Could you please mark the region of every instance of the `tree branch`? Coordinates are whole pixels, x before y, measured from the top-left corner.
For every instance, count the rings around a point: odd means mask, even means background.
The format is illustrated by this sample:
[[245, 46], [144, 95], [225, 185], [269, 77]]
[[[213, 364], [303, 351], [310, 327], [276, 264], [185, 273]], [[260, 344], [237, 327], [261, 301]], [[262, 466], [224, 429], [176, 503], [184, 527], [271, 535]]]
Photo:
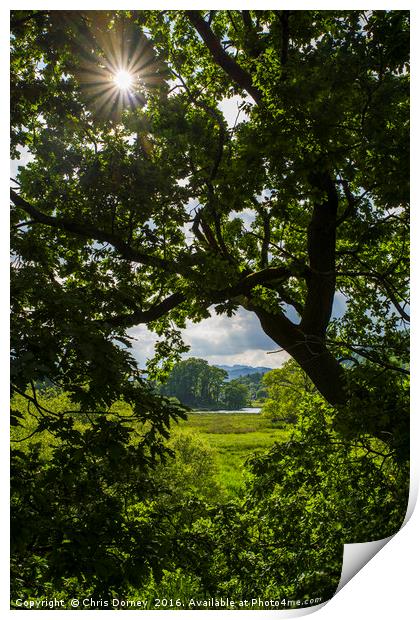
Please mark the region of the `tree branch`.
[[[290, 271], [284, 267], [278, 267], [274, 268], [269, 268], [247, 275], [234, 286], [209, 292], [209, 305], [230, 299], [236, 297], [249, 294], [253, 287], [266, 284], [274, 280], [284, 279], [290, 276]], [[133, 325], [148, 323], [157, 319], [163, 316], [176, 307], [186, 301], [186, 295], [180, 292], [176, 292], [171, 295], [159, 303], [146, 310], [140, 310], [127, 314], [117, 315], [104, 318], [97, 321], [98, 323], [110, 325], [114, 327], [129, 327]]]
[[346, 342], [338, 341], [331, 340], [331, 344], [335, 345], [342, 346], [354, 352], [364, 358], [381, 367], [407, 375], [410, 375], [410, 371], [405, 368], [400, 367], [385, 361], [381, 358], [377, 358], [368, 351], [361, 345], [352, 345]]
[[270, 267], [248, 275], [236, 285], [230, 289], [226, 290], [231, 290], [234, 295], [237, 290], [237, 294], [244, 294], [249, 291], [255, 286], [260, 285], [277, 280], [284, 280], [288, 278], [292, 275], [292, 271], [288, 267], [283, 266], [279, 267]]
[[246, 49], [250, 56], [257, 59], [263, 50], [261, 43], [261, 39], [259, 38], [257, 30], [255, 29], [253, 21], [249, 10], [242, 10], [241, 12], [243, 24], [244, 25], [245, 43]]
[[[217, 211], [215, 203], [215, 195], [213, 182], [217, 175], [218, 170], [223, 157], [226, 134], [225, 124], [222, 113], [213, 109], [204, 102], [197, 100], [180, 74], [173, 71], [172, 72], [180, 81], [192, 103], [204, 110], [209, 117], [216, 122], [219, 128], [219, 132], [218, 145], [214, 162], [209, 177], [203, 180], [208, 189], [209, 205], [212, 212], [214, 223], [217, 241], [215, 240], [212, 232], [204, 218], [200, 210], [194, 219], [194, 223], [192, 230], [201, 243], [205, 242], [206, 238], [210, 246], [214, 249], [219, 252], [233, 265], [234, 261], [227, 248], [223, 238], [220, 223], [220, 217]], [[205, 238], [199, 229], [200, 222], [205, 236]]]
[[262, 243], [261, 248], [261, 266], [264, 268], [268, 266], [268, 251], [269, 247], [271, 230], [270, 223], [270, 213], [266, 212], [262, 212], [264, 234]]
[[343, 180], [342, 179], [341, 183], [348, 203], [346, 208], [340, 217], [336, 220], [336, 227], [339, 226], [351, 216], [355, 214], [357, 205], [364, 197], [370, 190], [365, 190], [362, 195], [361, 195], [356, 198], [351, 192], [347, 181]]
[[116, 235], [102, 230], [86, 222], [80, 223], [64, 218], [60, 218], [47, 215], [39, 210], [12, 189], [10, 189], [11, 199], [16, 206], [22, 209], [27, 213], [38, 223], [69, 232], [78, 236], [95, 239], [98, 241], [109, 243], [120, 253], [123, 258], [138, 263], [163, 269], [167, 271], [177, 272], [177, 269], [170, 262], [155, 256], [144, 253], [129, 246], [126, 242]]
[[262, 95], [259, 89], [253, 85], [251, 75], [246, 71], [228, 54], [224, 51], [219, 40], [215, 35], [207, 22], [201, 16], [199, 11], [184, 11], [187, 17], [200, 35], [215, 61], [239, 87], [248, 92], [257, 104], [262, 101]]
[[105, 323], [114, 327], [129, 327], [135, 325], [147, 323], [154, 321], [163, 316], [186, 300], [186, 296], [182, 293], [176, 292], [154, 306], [153, 306], [147, 310], [139, 310], [129, 314], [125, 314], [108, 317], [100, 320], [99, 323], [103, 324]]
[[344, 375], [343, 368], [327, 348], [323, 338], [310, 338], [297, 326], [282, 313], [271, 313], [255, 303], [251, 302], [243, 307], [253, 310], [258, 317], [265, 333], [290, 354], [306, 373], [323, 396], [333, 405], [345, 402], [346, 396], [343, 379]]
[[281, 63], [283, 67], [286, 63], [288, 58], [289, 40], [289, 10], [282, 10], [280, 16], [280, 20], [282, 28], [282, 40], [281, 59]]
[[410, 321], [410, 316], [404, 309], [398, 301], [394, 292], [392, 286], [383, 275], [377, 272], [365, 271], [341, 271], [336, 273], [337, 276], [345, 276], [354, 278], [357, 277], [364, 277], [370, 279], [376, 280], [377, 282], [381, 283], [384, 289], [390, 300], [403, 320], [409, 323]]

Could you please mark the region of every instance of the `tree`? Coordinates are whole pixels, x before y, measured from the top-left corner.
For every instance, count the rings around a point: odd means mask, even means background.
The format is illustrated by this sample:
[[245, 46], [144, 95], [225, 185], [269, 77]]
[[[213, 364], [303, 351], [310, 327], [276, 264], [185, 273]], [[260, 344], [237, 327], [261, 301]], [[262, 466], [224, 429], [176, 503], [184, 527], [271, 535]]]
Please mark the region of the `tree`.
[[[171, 453], [162, 447], [158, 430], [150, 418], [143, 428], [149, 432], [139, 433], [138, 417], [126, 411], [121, 417], [115, 409], [111, 414], [75, 411], [73, 403], [61, 393], [46, 390], [35, 406], [25, 395], [15, 397], [13, 404], [20, 416], [23, 428], [14, 430], [11, 440], [18, 443], [11, 456], [11, 540], [12, 605], [16, 608], [16, 599], [29, 596], [53, 598], [62, 592], [65, 596], [103, 598], [109, 597], [111, 591], [127, 592], [133, 586], [138, 588], [148, 581], [152, 570], [157, 578], [164, 568], [171, 566], [171, 555], [167, 550], [167, 533], [161, 529], [159, 519], [154, 518], [152, 506], [162, 490], [158, 481], [151, 476], [155, 456], [162, 457]], [[27, 441], [26, 423], [32, 423], [34, 440]], [[157, 415], [164, 420], [164, 407]], [[40, 410], [42, 416], [40, 422], [36, 417]], [[64, 415], [66, 409], [74, 409]]]
[[[14, 259], [14, 384], [23, 392], [29, 380], [49, 377], [85, 400], [122, 389], [132, 360], [115, 345], [120, 338], [126, 346], [125, 329], [144, 322], [162, 337], [157, 354], [170, 363], [184, 350], [178, 333], [187, 317], [197, 321], [209, 315], [209, 307], [232, 316], [240, 306], [256, 314], [264, 331], [299, 364], [326, 400], [338, 408], [354, 396], [379, 400], [381, 394], [349, 381], [343, 358], [364, 359], [389, 375], [407, 375], [408, 307], [408, 11], [237, 11], [15, 11], [12, 15], [12, 154], [27, 148], [34, 160], [21, 170], [11, 193]], [[398, 409], [386, 419], [369, 424], [370, 432], [391, 443], [402, 413]], [[120, 62], [133, 74], [132, 90], [120, 92], [110, 78]], [[233, 99], [239, 102], [237, 122], [228, 126], [220, 108]], [[333, 318], [333, 303], [340, 298], [346, 306], [342, 316]], [[253, 224], [245, 226], [242, 213], [252, 213]]]
[[248, 461], [247, 489], [244, 496], [223, 505], [210, 507], [192, 506], [196, 514], [189, 517], [195, 522], [186, 535], [182, 535], [182, 524], [168, 519], [168, 527], [176, 538], [178, 550], [182, 549], [187, 567], [200, 577], [203, 589], [208, 592], [218, 592], [220, 596], [236, 595], [240, 600], [243, 592], [253, 591], [258, 598], [296, 601], [318, 597], [325, 601], [334, 595], [342, 573], [343, 544], [385, 538], [397, 532], [405, 518], [409, 488], [408, 463], [396, 463], [391, 450], [376, 439], [366, 436], [363, 429], [349, 439], [334, 429], [333, 423], [336, 413], [318, 393], [306, 392], [302, 396], [296, 411], [297, 420], [288, 441], [276, 443], [269, 452], [256, 454]]
[[[260, 567], [257, 574], [270, 576], [272, 589], [289, 582], [292, 589], [300, 593], [322, 592], [324, 599], [333, 596], [341, 576], [343, 544], [385, 538], [398, 531], [405, 518], [409, 489], [408, 463], [397, 465], [389, 449], [376, 439], [367, 437], [362, 430], [345, 439], [333, 426], [335, 412], [318, 394], [309, 392], [303, 394], [297, 410], [296, 428], [289, 442], [274, 445], [271, 451], [250, 460], [252, 474], [249, 490], [249, 511], [244, 520], [249, 519], [253, 510], [252, 522], [257, 525], [254, 565]], [[264, 549], [272, 547], [272, 555], [265, 554]], [[247, 568], [245, 564], [242, 579], [247, 579]], [[262, 584], [255, 574], [254, 581]]]
[[161, 389], [162, 393], [167, 395], [175, 397], [185, 405], [193, 407], [205, 407], [220, 406], [222, 399], [222, 389], [223, 383], [227, 376], [227, 372], [217, 367], [209, 365], [206, 360], [195, 358], [190, 358], [176, 363], [166, 382]]
[[275, 421], [297, 422], [297, 412], [304, 395], [315, 391], [314, 386], [299, 366], [292, 360], [288, 360], [281, 368], [271, 370], [264, 375], [262, 381], [268, 392], [268, 397], [263, 406], [262, 413], [268, 416]]
[[262, 387], [262, 380], [264, 373], [255, 372], [248, 375], [242, 375], [237, 378], [238, 382], [246, 386], [249, 390], [249, 397], [253, 400], [266, 397], [266, 391]]
[[248, 387], [240, 382], [240, 380], [233, 380], [225, 385], [224, 392], [224, 404], [227, 409], [241, 409], [247, 405], [249, 400], [249, 391]]

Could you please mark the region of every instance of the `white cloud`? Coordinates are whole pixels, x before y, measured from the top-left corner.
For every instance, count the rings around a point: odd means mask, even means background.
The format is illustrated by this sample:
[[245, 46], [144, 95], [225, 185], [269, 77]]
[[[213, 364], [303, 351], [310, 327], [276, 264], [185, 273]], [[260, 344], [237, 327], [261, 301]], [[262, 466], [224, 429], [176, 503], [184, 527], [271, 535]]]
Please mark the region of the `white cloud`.
[[339, 291], [337, 291], [334, 296], [332, 315], [333, 318], [340, 318], [345, 314], [347, 306], [347, 299], [345, 295]]
[[[273, 368], [279, 367], [289, 356], [284, 352], [268, 354], [269, 351], [278, 351], [279, 347], [263, 331], [255, 314], [240, 308], [234, 317], [229, 318], [225, 315], [217, 315], [213, 312], [211, 317], [195, 324], [191, 322], [187, 322], [187, 328], [182, 331], [185, 342], [190, 346], [190, 351], [183, 357], [199, 357], [207, 360], [212, 364], [244, 364], [254, 366], [265, 366]], [[141, 368], [144, 368], [146, 360], [153, 356], [154, 344], [159, 337], [148, 331], [146, 326], [141, 325], [129, 330], [129, 334], [137, 339], [133, 343], [133, 352]]]
[[135, 340], [132, 341], [132, 352], [137, 361], [140, 368], [143, 369], [146, 367], [146, 361], [154, 356], [154, 344], [159, 338], [157, 335], [147, 329], [146, 325], [139, 325], [128, 330], [128, 335]]
[[[185, 343], [189, 345], [190, 349], [183, 357], [197, 357], [205, 359], [211, 364], [224, 364], [228, 365], [241, 364], [253, 366], [263, 366], [274, 368], [281, 366], [290, 356], [284, 351], [279, 352], [279, 346], [264, 333], [255, 314], [240, 308], [234, 316], [218, 315], [213, 311], [211, 317], [198, 323], [187, 322], [187, 327], [182, 332]], [[146, 325], [140, 325], [129, 330], [129, 335], [136, 339], [133, 343], [133, 352], [141, 368], [145, 368], [146, 360], [154, 356], [154, 344], [159, 338], [147, 329]], [[341, 316], [345, 313], [346, 299], [343, 294], [337, 292], [334, 301], [333, 316]], [[287, 314], [291, 320], [298, 321], [297, 315], [288, 308]]]

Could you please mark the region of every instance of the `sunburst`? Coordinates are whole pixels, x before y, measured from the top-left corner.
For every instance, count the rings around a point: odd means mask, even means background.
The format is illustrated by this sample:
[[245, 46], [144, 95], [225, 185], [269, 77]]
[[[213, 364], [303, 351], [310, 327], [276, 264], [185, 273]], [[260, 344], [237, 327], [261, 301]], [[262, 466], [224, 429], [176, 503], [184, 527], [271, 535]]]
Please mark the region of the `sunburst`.
[[151, 42], [135, 24], [122, 20], [113, 24], [111, 29], [103, 27], [103, 21], [100, 28], [91, 23], [91, 35], [82, 43], [84, 50], [84, 58], [83, 63], [78, 72], [78, 77], [83, 91], [96, 115], [106, 118], [119, 118], [124, 109], [145, 105], [147, 91], [162, 82], [163, 76], [162, 65], [156, 58]]
[[133, 76], [127, 70], [121, 69], [116, 72], [117, 73], [113, 76], [113, 80], [118, 89], [125, 91], [130, 90], [133, 84]]

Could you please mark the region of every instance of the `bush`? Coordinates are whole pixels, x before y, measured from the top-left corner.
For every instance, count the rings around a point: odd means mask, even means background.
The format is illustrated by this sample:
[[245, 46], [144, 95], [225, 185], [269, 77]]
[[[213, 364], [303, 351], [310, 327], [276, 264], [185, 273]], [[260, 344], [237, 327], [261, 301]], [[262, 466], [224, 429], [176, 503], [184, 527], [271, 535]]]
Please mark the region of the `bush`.
[[154, 473], [154, 479], [165, 499], [164, 502], [178, 503], [190, 497], [203, 500], [213, 501], [221, 495], [221, 489], [217, 479], [217, 467], [215, 451], [196, 433], [183, 431], [174, 435], [167, 445], [173, 452], [174, 456], [166, 459], [165, 463], [157, 467]]

